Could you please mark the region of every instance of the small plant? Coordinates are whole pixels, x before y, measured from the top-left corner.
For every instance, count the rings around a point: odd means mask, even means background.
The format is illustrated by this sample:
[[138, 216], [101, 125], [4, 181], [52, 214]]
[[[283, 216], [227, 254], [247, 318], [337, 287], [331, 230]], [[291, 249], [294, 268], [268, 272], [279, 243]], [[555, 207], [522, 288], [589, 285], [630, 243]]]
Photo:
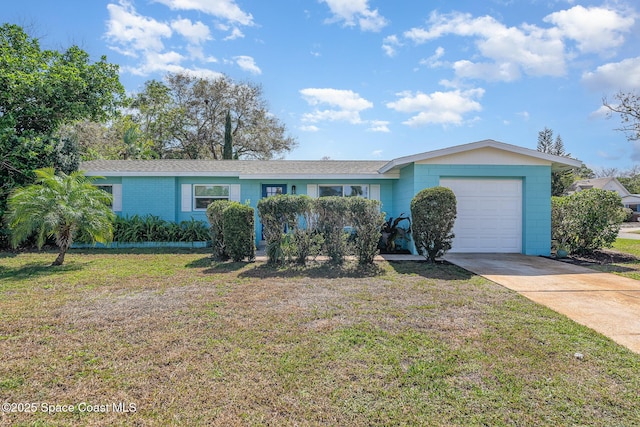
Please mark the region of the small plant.
[[[411, 233], [411, 219], [402, 212], [397, 218], [390, 217], [383, 225], [381, 231], [381, 236], [379, 244], [380, 249], [385, 251], [387, 253], [393, 253], [397, 251], [397, 241], [408, 242], [410, 241]], [[406, 228], [400, 226], [405, 220], [408, 224]]]
[[451, 189], [443, 187], [434, 187], [421, 190], [411, 201], [411, 215], [413, 219], [413, 236], [416, 247], [419, 253], [426, 257], [428, 261], [434, 263], [437, 257], [441, 256], [450, 249], [454, 235], [452, 231], [456, 216], [456, 200], [455, 195]]

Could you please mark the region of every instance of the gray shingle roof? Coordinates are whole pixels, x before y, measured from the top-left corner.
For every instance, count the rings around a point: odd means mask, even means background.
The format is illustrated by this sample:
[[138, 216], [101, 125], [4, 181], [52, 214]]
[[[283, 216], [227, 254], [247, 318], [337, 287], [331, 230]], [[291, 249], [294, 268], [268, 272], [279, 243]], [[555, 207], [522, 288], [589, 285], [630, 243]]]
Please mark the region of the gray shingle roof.
[[277, 177], [295, 176], [301, 178], [323, 176], [321, 177], [333, 176], [342, 177], [346, 176], [375, 177], [386, 177], [377, 171], [389, 161], [336, 161], [330, 160], [308, 161], [286, 160], [95, 160], [80, 163], [80, 169], [86, 171], [88, 175], [115, 176], [233, 176], [246, 178], [270, 176]]

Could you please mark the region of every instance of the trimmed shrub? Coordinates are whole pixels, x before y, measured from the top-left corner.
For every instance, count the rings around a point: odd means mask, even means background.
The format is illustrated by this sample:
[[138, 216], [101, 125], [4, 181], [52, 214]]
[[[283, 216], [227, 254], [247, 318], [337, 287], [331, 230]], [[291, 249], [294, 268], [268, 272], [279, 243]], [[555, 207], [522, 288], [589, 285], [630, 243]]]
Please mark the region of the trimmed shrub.
[[257, 204], [258, 214], [263, 227], [262, 231], [264, 239], [266, 242], [266, 252], [269, 264], [284, 262], [284, 253], [283, 249], [284, 235], [284, 231], [288, 224], [294, 222], [295, 216], [289, 199], [291, 195], [276, 195], [259, 200]]
[[559, 248], [566, 249], [569, 253], [587, 254], [604, 247], [611, 247], [616, 239], [625, 215], [622, 205], [621, 198], [616, 192], [599, 189], [590, 189], [577, 192], [569, 196], [552, 198], [552, 239]]
[[327, 254], [334, 263], [342, 263], [347, 253], [347, 242], [348, 234], [345, 229], [350, 219], [349, 198], [333, 196], [323, 197], [314, 200], [314, 209], [317, 215], [317, 228], [324, 239], [324, 247]]
[[351, 221], [355, 231], [354, 245], [356, 255], [360, 264], [371, 264], [379, 251], [378, 247], [381, 236], [381, 229], [385, 222], [385, 214], [380, 212], [381, 204], [379, 201], [366, 199], [359, 197], [353, 197], [348, 199], [351, 216]]
[[412, 228], [413, 232], [413, 237], [418, 253], [426, 257], [429, 262], [435, 262], [436, 258], [442, 256], [450, 249], [454, 235], [452, 231], [457, 213], [457, 206], [455, 195], [451, 189], [443, 187], [433, 187], [421, 190], [412, 200], [410, 207], [413, 220]]
[[301, 265], [305, 265], [308, 257], [315, 257], [320, 254], [322, 247], [323, 239], [316, 229], [315, 213], [313, 211], [313, 199], [305, 195], [298, 195], [296, 196], [288, 196], [288, 208], [293, 210], [295, 214], [295, 220], [287, 224], [287, 232], [283, 241], [283, 248], [286, 259]]
[[227, 200], [214, 200], [207, 208], [206, 214], [210, 225], [209, 231], [211, 236], [213, 252], [213, 259], [221, 261], [225, 260], [229, 257], [225, 249], [225, 245], [223, 229], [223, 212], [228, 207], [231, 202]]
[[223, 233], [226, 253], [236, 262], [244, 260], [246, 257], [250, 261], [255, 260], [255, 242], [254, 219], [254, 209], [248, 205], [244, 205], [238, 202], [230, 202], [228, 206], [223, 211]]
[[261, 199], [257, 206], [260, 219], [263, 226], [263, 233], [266, 244], [266, 251], [269, 263], [280, 263], [287, 259], [293, 258], [303, 264], [313, 248], [313, 240], [308, 235], [312, 230], [304, 228], [312, 222], [311, 204], [312, 199], [305, 195], [277, 195]]

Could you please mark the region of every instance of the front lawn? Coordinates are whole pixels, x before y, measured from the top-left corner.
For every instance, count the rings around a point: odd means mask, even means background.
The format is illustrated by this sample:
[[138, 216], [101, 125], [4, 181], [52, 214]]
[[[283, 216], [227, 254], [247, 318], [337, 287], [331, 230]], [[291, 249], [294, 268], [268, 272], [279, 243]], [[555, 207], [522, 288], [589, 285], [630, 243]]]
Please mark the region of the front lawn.
[[[640, 356], [577, 324], [506, 289], [450, 265], [431, 266], [421, 262], [381, 263], [364, 271], [353, 265], [338, 269], [318, 264], [304, 269], [274, 270], [261, 263], [211, 265], [208, 252], [97, 251], [71, 251], [63, 267], [48, 268], [55, 254], [0, 254], [0, 395], [4, 409], [38, 409], [35, 413], [1, 413], [0, 424], [15, 425], [460, 425], [640, 425]], [[61, 412], [65, 405], [73, 405], [73, 412]]]
[[637, 280], [640, 280], [640, 240], [628, 239], [617, 239], [614, 243], [612, 249], [605, 249], [595, 252], [594, 255], [583, 257], [575, 257], [576, 261], [581, 262], [585, 262], [585, 266], [599, 271], [611, 273]]

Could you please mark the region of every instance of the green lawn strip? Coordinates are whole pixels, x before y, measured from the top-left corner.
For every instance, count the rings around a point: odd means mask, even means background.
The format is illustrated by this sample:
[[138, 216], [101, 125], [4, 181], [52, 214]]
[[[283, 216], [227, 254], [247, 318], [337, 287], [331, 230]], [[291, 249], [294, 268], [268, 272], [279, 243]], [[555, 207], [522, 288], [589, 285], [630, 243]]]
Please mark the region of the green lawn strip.
[[38, 401], [58, 404], [136, 402], [137, 413], [4, 414], [1, 423], [31, 425], [328, 425], [634, 425], [639, 423], [640, 357], [604, 337], [510, 291], [453, 266], [411, 262], [378, 264], [376, 269], [363, 271], [353, 264], [341, 268], [320, 264], [290, 270], [269, 268], [260, 263], [210, 264], [205, 253], [113, 253], [96, 250], [70, 254], [68, 260], [78, 268], [42, 271], [51, 254], [0, 255], [3, 286], [0, 290], [0, 394], [6, 402]]
[[638, 258], [638, 260], [630, 260], [622, 262], [618, 262], [603, 264], [597, 264], [589, 265], [589, 267], [602, 272], [611, 273], [637, 280], [640, 280], [640, 240], [628, 239], [617, 239], [614, 243], [612, 249], [619, 252]]

